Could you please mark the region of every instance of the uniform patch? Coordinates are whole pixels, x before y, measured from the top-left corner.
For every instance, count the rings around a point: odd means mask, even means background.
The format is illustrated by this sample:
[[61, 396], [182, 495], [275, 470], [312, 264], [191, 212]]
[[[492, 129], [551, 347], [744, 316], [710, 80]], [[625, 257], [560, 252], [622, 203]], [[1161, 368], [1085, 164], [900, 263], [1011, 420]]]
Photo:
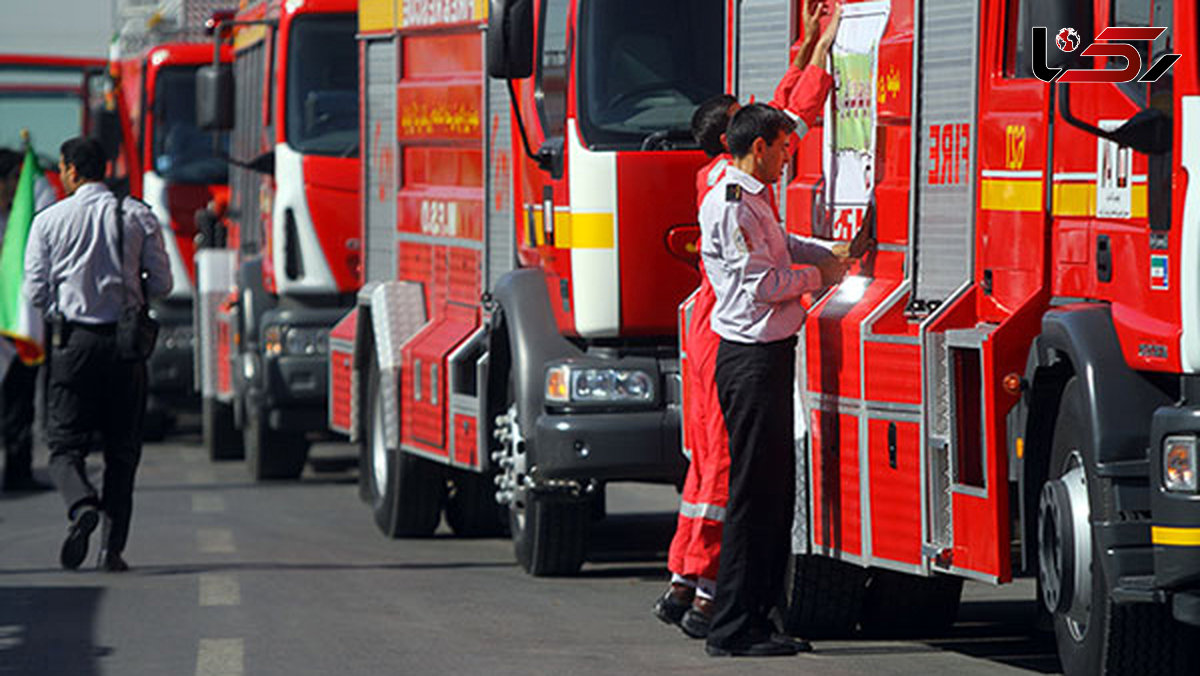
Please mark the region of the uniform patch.
[[726, 202], [739, 202], [742, 200], [743, 190], [741, 186], [737, 184], [732, 183], [727, 184], [726, 193]]
[[754, 251], [753, 245], [750, 243], [750, 239], [739, 225], [734, 231], [734, 246], [740, 253], [744, 254]]
[[1168, 256], [1164, 255], [1151, 255], [1150, 274], [1151, 290], [1169, 290], [1168, 263]]

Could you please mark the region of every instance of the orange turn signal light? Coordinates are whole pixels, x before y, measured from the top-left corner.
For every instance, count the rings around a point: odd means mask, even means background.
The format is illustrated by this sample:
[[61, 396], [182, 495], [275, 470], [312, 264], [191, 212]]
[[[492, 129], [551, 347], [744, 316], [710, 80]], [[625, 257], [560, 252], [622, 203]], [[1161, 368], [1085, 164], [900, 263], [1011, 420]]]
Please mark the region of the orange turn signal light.
[[1006, 392], [1013, 395], [1019, 395], [1022, 388], [1022, 378], [1016, 373], [1010, 373], [1003, 378], [1002, 385]]

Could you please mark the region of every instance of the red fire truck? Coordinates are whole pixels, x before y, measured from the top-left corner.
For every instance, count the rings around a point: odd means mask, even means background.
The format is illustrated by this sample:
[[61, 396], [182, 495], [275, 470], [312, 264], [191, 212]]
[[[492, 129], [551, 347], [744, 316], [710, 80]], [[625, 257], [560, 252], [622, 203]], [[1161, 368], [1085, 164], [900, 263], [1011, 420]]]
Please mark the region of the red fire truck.
[[[199, 408], [193, 384], [193, 354], [195, 347], [193, 324], [195, 213], [214, 199], [227, 200], [227, 137], [216, 143], [195, 125], [195, 79], [197, 68], [213, 61], [212, 47], [204, 33], [204, 23], [217, 3], [212, 0], [187, 0], [175, 3], [169, 15], [143, 6], [122, 8], [126, 20], [114, 45], [109, 67], [123, 153], [117, 170], [128, 182], [128, 193], [148, 203], [166, 230], [165, 242], [175, 285], [168, 297], [153, 304], [150, 312], [162, 323], [158, 343], [148, 365], [147, 438], [160, 437], [171, 426], [178, 410]], [[232, 54], [227, 48], [221, 56], [227, 62]]]
[[230, 201], [223, 220], [229, 231], [211, 239], [216, 246], [198, 252], [198, 381], [202, 394], [205, 444], [214, 458], [236, 456], [243, 450], [254, 479], [291, 478], [300, 475], [307, 458], [309, 432], [325, 431], [328, 331], [353, 302], [360, 274], [358, 59], [355, 47], [355, 3], [351, 0], [267, 0], [243, 4], [237, 14], [219, 21], [216, 40], [233, 39], [233, 66], [216, 64], [202, 71], [198, 81], [198, 116], [203, 128], [231, 130]]
[[62, 196], [62, 187], [57, 175], [57, 160], [58, 144], [74, 135], [94, 133], [98, 120], [91, 112], [103, 102], [105, 60], [96, 58], [19, 54], [0, 54], [0, 146], [16, 149], [22, 148], [21, 130], [28, 129], [43, 170], [57, 192]]
[[[1200, 149], [1197, 6], [1189, 2], [1037, 0], [849, 2], [832, 59], [838, 86], [822, 125], [804, 137], [786, 194], [787, 225], [798, 232], [847, 238], [859, 227], [872, 227], [879, 247], [848, 279], [815, 303], [803, 330], [798, 387], [809, 434], [798, 442], [799, 488], [792, 625], [809, 635], [866, 630], [922, 630], [954, 618], [963, 578], [1004, 584], [1020, 574], [1037, 575], [1040, 604], [1051, 617], [1066, 673], [1197, 673], [1197, 642], [1186, 634], [1200, 623], [1200, 496], [1196, 475], [1200, 396], [1199, 185], [1194, 180]], [[1121, 73], [1135, 53], [1154, 82], [1042, 82], [1049, 68], [1109, 68], [1093, 80]], [[755, 12], [777, 9], [783, 27], [797, 25], [792, 1], [743, 2], [732, 25], [745, 27]], [[773, 46], [782, 59], [789, 36], [785, 27]], [[1108, 27], [1142, 30], [1104, 35]], [[1079, 56], [1096, 40], [1102, 49]]]
[[521, 566], [533, 575], [572, 574], [585, 559], [590, 518], [602, 509], [604, 484], [610, 481], [680, 482], [684, 463], [679, 451], [679, 383], [674, 308], [696, 286], [694, 173], [705, 160], [689, 137], [690, 117], [697, 103], [723, 90], [725, 0], [498, 2], [463, 1], [399, 3], [361, 0], [359, 8], [363, 103], [365, 282], [356, 307], [332, 334], [330, 425], [362, 441], [362, 488], [381, 530], [394, 537], [432, 534], [444, 506], [449, 525], [458, 534], [495, 532], [508, 523]]

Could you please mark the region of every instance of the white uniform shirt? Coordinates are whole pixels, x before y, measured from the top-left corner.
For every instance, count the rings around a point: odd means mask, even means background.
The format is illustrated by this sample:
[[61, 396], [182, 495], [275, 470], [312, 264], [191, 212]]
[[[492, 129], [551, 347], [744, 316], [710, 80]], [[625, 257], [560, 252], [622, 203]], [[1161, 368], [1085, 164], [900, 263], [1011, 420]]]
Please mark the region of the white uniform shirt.
[[144, 303], [139, 271], [146, 271], [145, 290], [151, 298], [164, 297], [173, 286], [160, 223], [146, 204], [127, 198], [124, 203], [124, 271], [118, 264], [116, 217], [117, 198], [102, 183], [89, 183], [82, 186], [71, 196], [40, 212], [34, 219], [26, 247], [24, 291], [31, 303], [44, 313], [55, 309], [68, 321], [90, 324], [115, 323], [125, 307], [135, 307]]
[[787, 233], [779, 222], [764, 185], [756, 179], [731, 165], [722, 178], [706, 196], [700, 208], [701, 250], [705, 271], [717, 297], [711, 320], [712, 329], [723, 339], [740, 343], [767, 343], [789, 338], [799, 331], [807, 315], [800, 297], [822, 288], [822, 276], [816, 267], [793, 268], [791, 264], [813, 264], [834, 255], [823, 244]]

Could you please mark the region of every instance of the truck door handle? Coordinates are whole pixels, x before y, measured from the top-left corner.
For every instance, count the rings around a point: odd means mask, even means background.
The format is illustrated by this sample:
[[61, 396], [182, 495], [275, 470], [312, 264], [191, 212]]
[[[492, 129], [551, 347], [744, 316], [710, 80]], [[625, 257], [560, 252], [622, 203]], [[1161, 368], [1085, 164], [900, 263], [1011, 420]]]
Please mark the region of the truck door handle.
[[1098, 235], [1097, 240], [1096, 271], [1099, 281], [1105, 283], [1111, 282], [1113, 269], [1112, 266], [1112, 257], [1110, 237], [1107, 235]]

